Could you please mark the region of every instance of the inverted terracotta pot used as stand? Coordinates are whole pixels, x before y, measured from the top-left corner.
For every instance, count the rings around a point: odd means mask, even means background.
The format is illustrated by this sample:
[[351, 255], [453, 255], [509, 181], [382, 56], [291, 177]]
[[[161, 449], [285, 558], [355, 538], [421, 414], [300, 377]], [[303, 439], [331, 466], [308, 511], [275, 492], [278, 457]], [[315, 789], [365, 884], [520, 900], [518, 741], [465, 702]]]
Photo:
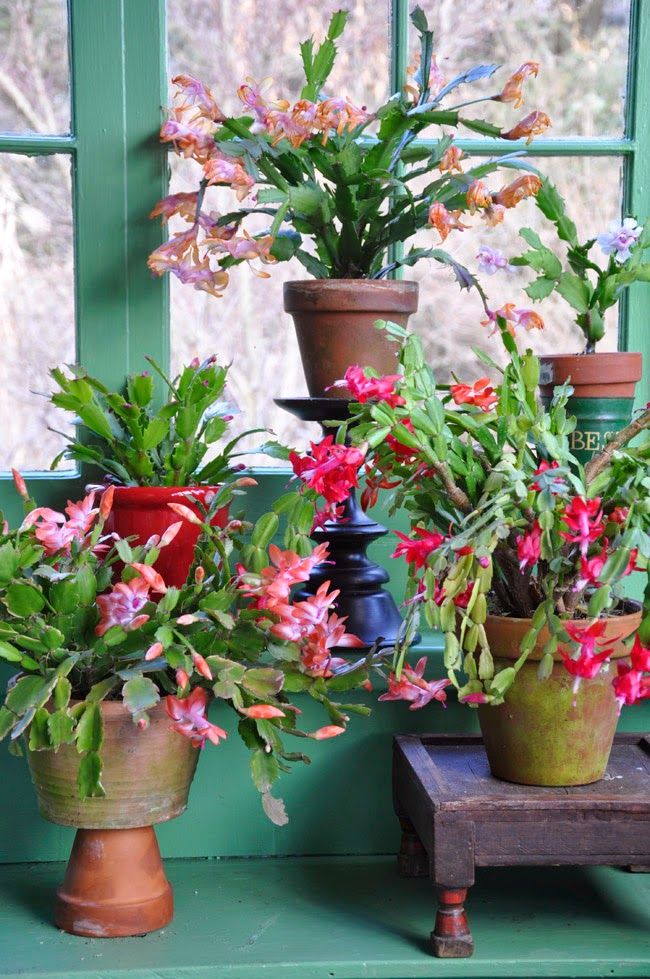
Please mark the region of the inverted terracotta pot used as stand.
[[[162, 486], [142, 487], [115, 487], [111, 512], [108, 518], [106, 528], [107, 532], [115, 532], [122, 538], [133, 537], [135, 545], [143, 545], [153, 535], [161, 536], [169, 526], [181, 519], [167, 504], [179, 503], [187, 507], [201, 518], [202, 514], [195, 500], [199, 501], [207, 508], [206, 496], [219, 490], [217, 486], [171, 487]], [[185, 582], [194, 557], [194, 551], [201, 527], [182, 519], [182, 526], [171, 543], [161, 550], [155, 566], [168, 586], [181, 587]], [[228, 519], [228, 507], [217, 510], [212, 521], [214, 526], [224, 527]]]
[[111, 938], [139, 935], [165, 927], [173, 918], [173, 892], [166, 878], [153, 825], [179, 816], [186, 809], [190, 785], [197, 765], [199, 750], [171, 728], [170, 721], [161, 703], [149, 712], [150, 727], [139, 730], [122, 702], [101, 703], [104, 731], [102, 783], [107, 796], [80, 800], [76, 780], [79, 757], [73, 745], [63, 745], [56, 751], [26, 751], [42, 817], [52, 822], [78, 828], [62, 887], [57, 892], [55, 919], [56, 926], [74, 935]]
[[567, 406], [568, 413], [577, 416], [576, 429], [569, 436], [570, 449], [580, 463], [586, 463], [603, 448], [612, 435], [624, 428], [631, 421], [636, 385], [642, 375], [642, 354], [633, 352], [606, 352], [575, 355], [549, 355], [541, 357], [540, 390], [543, 401], [548, 405], [553, 395], [554, 387], [569, 382], [574, 389]]
[[[607, 766], [618, 721], [619, 711], [611, 681], [616, 675], [616, 660], [630, 655], [623, 643], [639, 626], [642, 612], [635, 610], [628, 614], [606, 618], [603, 642], [612, 644], [611, 659], [594, 678], [576, 680], [565, 668], [559, 650], [554, 654], [553, 674], [546, 680], [539, 680], [537, 673], [545, 642], [549, 639], [548, 630], [542, 629], [535, 648], [521, 668], [500, 706], [479, 706], [479, 720], [491, 772], [496, 777], [519, 784], [543, 786], [567, 786], [589, 784], [602, 778]], [[497, 671], [512, 665], [521, 653], [521, 641], [533, 623], [528, 619], [488, 616], [484, 625]]]
[[350, 392], [345, 388], [328, 389], [336, 381], [341, 379], [350, 365], [370, 366], [381, 375], [396, 373], [399, 347], [384, 331], [376, 329], [374, 325], [377, 320], [389, 320], [405, 328], [409, 315], [417, 310], [419, 286], [415, 281], [385, 281], [361, 279], [287, 281], [284, 286], [284, 308], [293, 318], [309, 394], [313, 397], [350, 397]]

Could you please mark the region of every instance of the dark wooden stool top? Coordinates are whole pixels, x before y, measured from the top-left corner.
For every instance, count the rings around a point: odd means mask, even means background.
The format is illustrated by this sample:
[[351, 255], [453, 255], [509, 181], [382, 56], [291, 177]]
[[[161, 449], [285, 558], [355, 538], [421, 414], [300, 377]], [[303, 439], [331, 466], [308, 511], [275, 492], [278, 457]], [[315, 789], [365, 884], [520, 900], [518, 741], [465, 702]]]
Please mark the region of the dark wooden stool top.
[[517, 785], [492, 777], [480, 736], [452, 735], [398, 736], [394, 737], [393, 781], [395, 809], [403, 829], [399, 861], [400, 871], [407, 876], [429, 875], [439, 891], [439, 908], [431, 940], [433, 953], [444, 958], [472, 955], [473, 944], [464, 909], [467, 889], [473, 885], [475, 866], [507, 866], [575, 864], [620, 865], [639, 870], [650, 870], [650, 738], [637, 734], [621, 734], [616, 737], [606, 775], [597, 784], [568, 788], [548, 788]]

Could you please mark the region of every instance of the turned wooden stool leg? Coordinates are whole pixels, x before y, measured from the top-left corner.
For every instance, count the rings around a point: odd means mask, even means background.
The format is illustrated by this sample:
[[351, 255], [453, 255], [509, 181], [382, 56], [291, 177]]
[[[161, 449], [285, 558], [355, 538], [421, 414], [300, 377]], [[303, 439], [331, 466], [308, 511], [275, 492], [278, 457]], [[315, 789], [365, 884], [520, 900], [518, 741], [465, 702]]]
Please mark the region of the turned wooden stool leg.
[[468, 957], [472, 955], [474, 950], [474, 943], [470, 932], [464, 907], [467, 892], [467, 888], [458, 888], [454, 889], [441, 887], [439, 891], [439, 903], [434, 930], [431, 934], [431, 947], [434, 955], [438, 957], [450, 958], [455, 957]]
[[405, 877], [421, 877], [429, 875], [429, 860], [428, 855], [412, 823], [405, 817], [398, 818], [402, 829], [401, 843], [398, 858], [398, 872]]

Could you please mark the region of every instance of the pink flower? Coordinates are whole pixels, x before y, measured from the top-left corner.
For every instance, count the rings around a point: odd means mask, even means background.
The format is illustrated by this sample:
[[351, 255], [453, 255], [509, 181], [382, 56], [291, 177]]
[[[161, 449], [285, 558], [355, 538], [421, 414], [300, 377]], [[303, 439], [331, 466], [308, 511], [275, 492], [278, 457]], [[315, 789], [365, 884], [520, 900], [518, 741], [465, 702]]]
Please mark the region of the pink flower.
[[177, 669], [175, 674], [176, 680], [178, 687], [182, 690], [189, 686], [189, 677], [187, 673], [183, 668]]
[[322, 496], [330, 503], [341, 503], [347, 499], [351, 489], [359, 486], [359, 470], [365, 460], [365, 453], [360, 448], [334, 443], [334, 436], [328, 435], [318, 443], [311, 443], [311, 455], [300, 456], [295, 452], [290, 453], [289, 460], [295, 473], [310, 488]]
[[115, 487], [110, 485], [102, 494], [100, 498], [99, 511], [99, 517], [101, 521], [106, 521], [112, 509]]
[[286, 716], [285, 712], [275, 706], [267, 704], [259, 704], [246, 708], [241, 708], [240, 713], [255, 719], [269, 719]]
[[477, 380], [473, 385], [459, 384], [454, 384], [450, 385], [450, 391], [453, 400], [457, 405], [466, 404], [477, 406], [486, 412], [490, 412], [498, 402], [498, 397], [487, 376]]
[[163, 652], [163, 646], [161, 642], [156, 642], [147, 649], [144, 657], [145, 661], [149, 662], [154, 660], [161, 656]]
[[235, 193], [238, 200], [241, 201], [249, 195], [255, 183], [254, 178], [245, 170], [242, 159], [217, 156], [213, 156], [204, 164], [204, 177], [208, 185], [221, 184], [228, 184]]
[[489, 702], [488, 696], [485, 693], [475, 692], [464, 695], [464, 696], [458, 698], [460, 702], [464, 703], [485, 704]]
[[622, 662], [617, 661], [617, 676], [613, 681], [614, 692], [619, 704], [619, 709], [624, 705], [632, 706], [641, 700], [650, 697], [650, 677], [643, 677], [641, 671]]
[[318, 740], [323, 740], [338, 736], [341, 734], [345, 733], [346, 728], [336, 725], [328, 725], [318, 729], [315, 731], [308, 734], [309, 737]]
[[165, 698], [165, 708], [171, 719], [175, 722], [172, 726], [173, 730], [189, 739], [196, 748], [203, 748], [207, 739], [217, 746], [220, 740], [227, 738], [227, 734], [224, 730], [208, 721], [206, 715], [208, 700], [208, 693], [198, 686], [187, 698], [180, 698], [170, 695]]
[[392, 407], [400, 406], [405, 404], [405, 399], [395, 391], [395, 384], [403, 379], [401, 375], [386, 375], [379, 377], [368, 377], [360, 365], [354, 365], [347, 368], [343, 379], [335, 382], [330, 388], [347, 387], [355, 399], [361, 403], [364, 403], [371, 399], [383, 400]]
[[129, 566], [138, 572], [141, 577], [153, 591], [156, 591], [164, 594], [168, 589], [161, 575], [149, 565], [137, 562], [132, 562]]
[[341, 658], [331, 656], [331, 650], [336, 647], [356, 648], [363, 647], [363, 643], [356, 635], [346, 632], [345, 625], [346, 618], [331, 613], [326, 619], [316, 625], [307, 633], [301, 653], [301, 661], [306, 671], [314, 676], [329, 676], [346, 662]]
[[596, 645], [605, 646], [605, 642], [602, 638], [606, 628], [605, 620], [597, 620], [588, 625], [580, 624], [571, 621], [563, 622], [564, 626], [572, 640], [579, 645], [579, 654], [577, 658], [573, 658], [570, 653], [561, 647], [559, 649], [566, 669], [574, 677], [591, 679], [598, 673], [602, 664], [611, 654], [612, 641], [604, 648], [597, 652]]
[[315, 566], [327, 558], [328, 550], [327, 543], [321, 543], [314, 548], [311, 554], [303, 558], [291, 550], [282, 550], [274, 544], [269, 545], [269, 556], [272, 563], [258, 575], [249, 575], [243, 566], [237, 567], [240, 575], [239, 589], [248, 597], [254, 600], [254, 608], [273, 610], [277, 605], [287, 605], [291, 589], [294, 585], [308, 580]]
[[21, 531], [33, 525], [35, 536], [45, 549], [45, 553], [50, 556], [59, 553], [69, 554], [72, 541], [83, 542], [93, 523], [98, 512], [93, 506], [95, 497], [94, 491], [77, 503], [69, 501], [65, 509], [65, 514], [46, 507], [35, 508], [25, 518], [21, 526]]
[[203, 522], [199, 516], [189, 507], [183, 504], [175, 503], [169, 503], [166, 505], [185, 520], [197, 526], [202, 526]]
[[409, 564], [414, 564], [416, 570], [425, 566], [429, 555], [439, 548], [446, 538], [442, 535], [435, 531], [431, 532], [421, 527], [412, 528], [418, 539], [413, 539], [395, 530], [395, 535], [402, 540], [390, 557], [404, 557]]
[[29, 500], [29, 493], [24, 479], [18, 470], [12, 468], [11, 470], [15, 486], [18, 493], [23, 500]]
[[560, 536], [573, 543], [579, 543], [582, 556], [586, 557], [589, 544], [600, 537], [604, 529], [601, 501], [599, 497], [589, 500], [576, 496], [565, 509], [562, 519], [569, 526], [569, 531], [561, 531]]
[[149, 619], [149, 615], [140, 613], [149, 600], [149, 587], [145, 579], [139, 578], [128, 583], [120, 582], [108, 593], [97, 596], [96, 602], [100, 612], [100, 621], [95, 630], [96, 635], [102, 636], [113, 626], [118, 625], [127, 631], [131, 631], [141, 626]]
[[541, 553], [541, 547], [542, 529], [536, 519], [531, 529], [522, 536], [518, 537], [516, 544], [520, 570], [522, 573], [526, 570], [535, 566], [539, 560]]
[[414, 668], [404, 665], [400, 679], [396, 678], [395, 674], [391, 672], [388, 678], [388, 692], [378, 697], [379, 701], [385, 701], [404, 700], [410, 703], [410, 710], [420, 709], [435, 699], [444, 704], [446, 700], [445, 688], [452, 682], [447, 678], [435, 681], [424, 681], [423, 676], [427, 661], [427, 657], [422, 657]]
[[633, 669], [643, 672], [650, 672], [650, 647], [643, 646], [637, 633], [631, 652], [631, 661]]
[[206, 679], [212, 680], [213, 676], [209, 667], [206, 661], [202, 655], [193, 650], [191, 654], [195, 670]]

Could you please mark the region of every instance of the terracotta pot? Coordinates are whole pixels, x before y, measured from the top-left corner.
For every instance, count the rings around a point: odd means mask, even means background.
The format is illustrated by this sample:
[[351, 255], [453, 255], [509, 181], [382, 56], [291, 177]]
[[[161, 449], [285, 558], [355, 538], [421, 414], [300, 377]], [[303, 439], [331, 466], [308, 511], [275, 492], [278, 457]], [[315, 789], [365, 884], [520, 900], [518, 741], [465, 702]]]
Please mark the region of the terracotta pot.
[[[606, 770], [619, 715], [619, 711], [612, 685], [616, 671], [615, 660], [627, 656], [628, 652], [622, 641], [638, 628], [641, 618], [640, 610], [628, 614], [606, 619], [605, 640], [614, 643], [610, 660], [593, 679], [582, 679], [579, 683], [565, 670], [559, 650], [555, 654], [552, 675], [545, 681], [538, 680], [537, 671], [543, 645], [549, 638], [547, 630], [542, 630], [536, 647], [520, 670], [502, 705], [479, 707], [479, 719], [492, 775], [514, 783], [544, 786], [566, 786], [588, 784], [599, 780]], [[497, 671], [512, 664], [520, 656], [521, 640], [532, 624], [529, 619], [488, 616], [485, 627]]]
[[541, 357], [540, 393], [544, 402], [549, 403], [555, 386], [568, 382], [573, 386], [574, 392], [568, 403], [568, 413], [577, 416], [576, 430], [569, 436], [571, 451], [581, 463], [588, 463], [595, 453], [600, 451], [612, 435], [626, 426], [631, 421], [636, 385], [642, 375], [642, 357], [641, 353], [617, 352], [574, 355], [552, 355]]
[[172, 819], [184, 812], [200, 751], [172, 729], [162, 703], [150, 711], [150, 727], [140, 731], [121, 702], [101, 703], [104, 731], [102, 783], [107, 797], [79, 800], [76, 780], [79, 757], [73, 745], [63, 745], [56, 751], [26, 751], [41, 813], [49, 821], [78, 828], [64, 882], [57, 894], [55, 917], [57, 926], [73, 934], [97, 937], [118, 937], [141, 934], [164, 927], [171, 919], [173, 911], [172, 889], [166, 879], [152, 824]]
[[[218, 487], [205, 486], [187, 487], [116, 487], [113, 500], [113, 506], [106, 525], [107, 532], [115, 532], [122, 537], [135, 537], [135, 544], [144, 544], [153, 534], [162, 535], [169, 526], [181, 519], [167, 504], [171, 502], [181, 503], [201, 517], [201, 512], [191, 497], [204, 502], [207, 493], [216, 491]], [[200, 527], [183, 520], [183, 525], [171, 544], [162, 549], [155, 566], [168, 586], [180, 587], [185, 583], [194, 555], [194, 550], [200, 531]], [[217, 510], [212, 523], [222, 528], [228, 520], [228, 507]]]
[[309, 393], [312, 397], [344, 397], [350, 395], [346, 388], [326, 389], [343, 377], [347, 368], [354, 364], [372, 367], [381, 374], [396, 373], [399, 346], [383, 332], [374, 328], [376, 320], [389, 320], [405, 327], [409, 317], [417, 308], [419, 287], [415, 281], [379, 281], [362, 279], [287, 281], [284, 286], [284, 308], [293, 318]]

